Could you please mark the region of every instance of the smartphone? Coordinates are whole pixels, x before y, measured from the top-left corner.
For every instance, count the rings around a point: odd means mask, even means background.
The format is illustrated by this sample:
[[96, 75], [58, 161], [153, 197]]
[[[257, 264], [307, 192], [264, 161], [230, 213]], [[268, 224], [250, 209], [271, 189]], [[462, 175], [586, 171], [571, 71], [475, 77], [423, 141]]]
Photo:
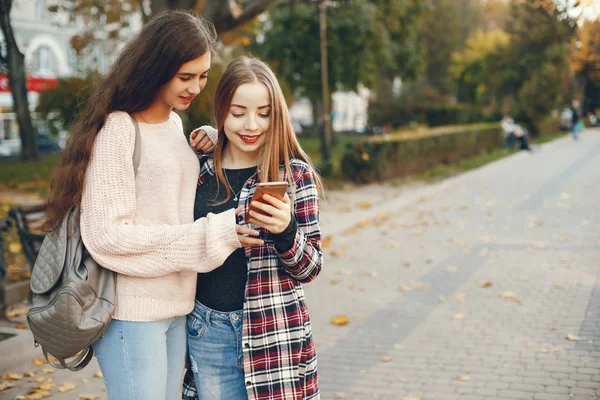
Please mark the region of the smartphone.
[[[264, 194], [268, 194], [282, 201], [288, 187], [288, 182], [268, 182], [266, 183], [260, 183], [256, 185], [255, 191], [252, 198], [252, 202], [255, 201], [263, 202], [262, 198]], [[245, 220], [248, 224], [252, 223], [252, 218], [249, 212], [252, 210], [264, 215], [269, 215], [261, 210], [256, 209], [250, 205]]]

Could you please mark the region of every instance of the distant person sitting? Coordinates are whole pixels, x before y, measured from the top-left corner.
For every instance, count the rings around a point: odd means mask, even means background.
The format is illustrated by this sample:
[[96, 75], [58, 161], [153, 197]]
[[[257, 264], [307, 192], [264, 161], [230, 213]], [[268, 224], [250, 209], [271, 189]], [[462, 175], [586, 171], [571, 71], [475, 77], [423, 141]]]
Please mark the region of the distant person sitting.
[[600, 120], [594, 113], [590, 112], [588, 115], [588, 119], [590, 123], [590, 126], [595, 127], [600, 126]]
[[505, 147], [511, 149], [514, 147], [515, 142], [519, 142], [521, 151], [522, 150], [532, 151], [527, 139], [527, 130], [515, 123], [513, 119], [510, 116], [506, 115], [501, 119], [501, 125], [504, 133], [505, 141]]

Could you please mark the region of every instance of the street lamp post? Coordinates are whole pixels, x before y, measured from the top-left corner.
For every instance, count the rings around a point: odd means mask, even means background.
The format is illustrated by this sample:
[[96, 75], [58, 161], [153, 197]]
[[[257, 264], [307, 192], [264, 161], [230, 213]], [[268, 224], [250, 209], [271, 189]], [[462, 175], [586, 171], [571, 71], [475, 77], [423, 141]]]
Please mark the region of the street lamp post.
[[319, 8], [320, 14], [320, 42], [321, 64], [322, 96], [322, 115], [324, 127], [321, 132], [322, 136], [322, 146], [323, 168], [324, 172], [329, 172], [331, 168], [331, 156], [332, 136], [331, 117], [329, 95], [327, 40], [326, 8], [333, 5], [327, 0], [320, 0]]

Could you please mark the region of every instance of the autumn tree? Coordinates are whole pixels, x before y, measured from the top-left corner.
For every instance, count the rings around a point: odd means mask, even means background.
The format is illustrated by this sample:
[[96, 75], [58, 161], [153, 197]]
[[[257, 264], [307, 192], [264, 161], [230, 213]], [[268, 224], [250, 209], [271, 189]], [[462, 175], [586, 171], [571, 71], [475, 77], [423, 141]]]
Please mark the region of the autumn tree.
[[477, 104], [486, 104], [494, 99], [496, 89], [493, 84], [493, 77], [489, 75], [490, 68], [489, 64], [490, 60], [490, 56], [506, 48], [509, 44], [510, 38], [508, 34], [500, 29], [486, 31], [480, 30], [471, 35], [467, 40], [465, 44], [465, 49], [452, 55], [452, 61], [449, 69], [458, 86], [457, 99], [460, 102], [465, 102]]
[[183, 0], [105, 0], [101, 1], [87, 0], [54, 0], [50, 2], [49, 10], [56, 13], [67, 13], [71, 22], [77, 22], [85, 26], [85, 30], [72, 38], [72, 45], [74, 49], [81, 52], [92, 43], [102, 42], [107, 46], [112, 46], [129, 38], [132, 33], [130, 27], [137, 15], [141, 16], [143, 24], [155, 15], [166, 10], [182, 9], [195, 10], [211, 21], [220, 35], [233, 30], [249, 22], [275, 4], [277, 0]]
[[471, 34], [479, 29], [484, 22], [482, 4], [480, 0], [431, 0], [432, 6], [423, 19], [420, 32], [424, 46], [424, 61], [425, 65], [423, 77], [426, 84], [439, 92], [443, 97], [454, 97], [456, 89], [456, 84], [450, 73], [449, 69], [453, 53], [463, 50], [467, 39]]
[[573, 47], [573, 52], [570, 65], [571, 70], [575, 77], [577, 84], [578, 91], [585, 96], [584, 107], [587, 110], [593, 110], [600, 106], [600, 99], [595, 98], [592, 93], [600, 93], [600, 19], [586, 21], [578, 32], [578, 35]]
[[498, 52], [489, 60], [490, 69], [489, 73], [493, 80], [499, 97], [510, 97], [517, 103], [522, 115], [526, 118], [529, 126], [534, 132], [538, 130], [541, 122], [561, 101], [563, 83], [569, 78], [568, 62], [571, 42], [576, 30], [576, 21], [572, 18], [570, 5], [566, 2], [548, 2], [541, 0], [529, 1], [513, 0], [510, 15], [505, 28], [510, 38], [509, 46]]

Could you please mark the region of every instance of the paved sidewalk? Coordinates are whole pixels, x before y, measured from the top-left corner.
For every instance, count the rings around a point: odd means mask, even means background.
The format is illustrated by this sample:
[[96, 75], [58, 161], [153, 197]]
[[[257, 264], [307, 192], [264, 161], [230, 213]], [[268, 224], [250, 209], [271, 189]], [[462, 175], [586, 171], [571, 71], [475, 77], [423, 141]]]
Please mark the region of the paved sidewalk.
[[[578, 143], [566, 138], [538, 147], [533, 154], [520, 153], [487, 166], [434, 185], [397, 188], [380, 184], [331, 193], [322, 210], [323, 231], [331, 240], [325, 251], [326, 263], [320, 278], [305, 287], [319, 358], [322, 399], [414, 399], [433, 400], [456, 399], [600, 399], [600, 184], [600, 131], [587, 131]], [[35, 371], [38, 377], [54, 376], [58, 386], [70, 381], [78, 386], [72, 391], [60, 394], [54, 387], [52, 399], [78, 399], [81, 393], [106, 398], [101, 381], [93, 375], [99, 370], [95, 364], [78, 373], [59, 371], [47, 375], [30, 360], [41, 357], [28, 332], [0, 325], [0, 332], [17, 333], [16, 337], [0, 341], [0, 373]], [[16, 387], [0, 393], [0, 399], [13, 399], [35, 383], [19, 381]], [[336, 315], [348, 316], [350, 322], [345, 326], [334, 326], [329, 320]]]

